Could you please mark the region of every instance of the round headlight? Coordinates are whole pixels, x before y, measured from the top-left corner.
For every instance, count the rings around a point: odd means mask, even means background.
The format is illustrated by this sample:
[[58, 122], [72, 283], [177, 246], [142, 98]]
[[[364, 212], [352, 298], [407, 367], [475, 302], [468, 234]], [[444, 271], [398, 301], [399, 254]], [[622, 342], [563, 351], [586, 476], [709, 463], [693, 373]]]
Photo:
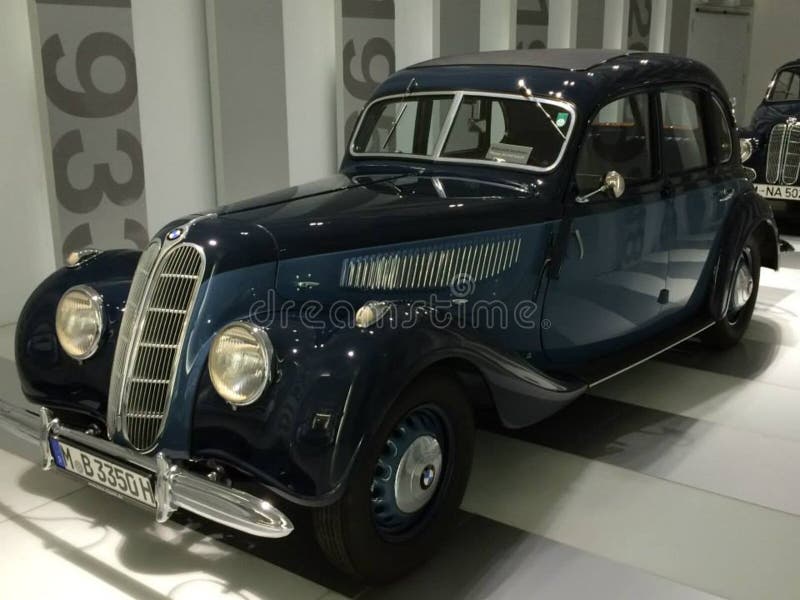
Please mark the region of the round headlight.
[[743, 163], [749, 160], [753, 154], [754, 148], [754, 144], [750, 138], [742, 138], [740, 141], [740, 150], [741, 160]]
[[270, 382], [273, 354], [273, 347], [266, 333], [262, 329], [243, 322], [236, 322], [225, 327], [216, 336], [211, 347], [209, 359], [209, 371], [212, 384], [221, 397], [233, 406], [243, 406], [256, 402]]
[[56, 310], [56, 332], [60, 345], [68, 355], [75, 359], [80, 360], [88, 359], [95, 354], [99, 346], [104, 327], [104, 322], [102, 306], [102, 298], [97, 291], [87, 286], [78, 286], [70, 289], [61, 297]]

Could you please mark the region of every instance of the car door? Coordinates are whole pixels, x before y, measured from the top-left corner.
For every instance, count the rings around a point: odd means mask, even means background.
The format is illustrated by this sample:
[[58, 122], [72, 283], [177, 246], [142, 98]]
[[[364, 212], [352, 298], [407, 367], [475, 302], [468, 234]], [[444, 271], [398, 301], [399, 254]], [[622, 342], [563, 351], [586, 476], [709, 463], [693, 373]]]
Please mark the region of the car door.
[[544, 301], [541, 333], [543, 349], [550, 360], [558, 364], [578, 363], [613, 352], [642, 339], [657, 322], [661, 307], [659, 301], [665, 290], [668, 264], [665, 230], [667, 202], [661, 195], [661, 181], [655, 158], [657, 129], [655, 125], [656, 95], [641, 92], [615, 100], [601, 109], [589, 125], [577, 159], [575, 178], [578, 196], [597, 188], [608, 171], [617, 171], [625, 177], [627, 190], [619, 199], [602, 192], [581, 203], [582, 198], [568, 197], [568, 210], [572, 215], [570, 240], [557, 272], [551, 272]]
[[705, 298], [712, 275], [716, 245], [729, 206], [737, 191], [732, 162], [732, 135], [728, 118], [719, 101], [701, 88], [668, 88], [659, 93], [664, 194], [671, 199], [670, 214], [669, 265], [667, 278], [668, 300], [664, 310], [666, 315], [676, 314], [687, 315], [696, 312]]

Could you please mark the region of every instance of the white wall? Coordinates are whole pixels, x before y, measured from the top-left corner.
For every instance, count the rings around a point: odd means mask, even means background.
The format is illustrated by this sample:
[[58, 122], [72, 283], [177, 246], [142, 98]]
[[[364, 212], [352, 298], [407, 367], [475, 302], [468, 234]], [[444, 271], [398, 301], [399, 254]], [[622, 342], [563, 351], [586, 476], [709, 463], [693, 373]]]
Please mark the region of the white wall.
[[335, 6], [333, 2], [321, 2], [317, 0], [283, 0], [283, 28], [289, 173], [289, 184], [294, 185], [321, 178], [335, 173], [337, 169], [336, 69]]
[[171, 220], [187, 214], [212, 210], [216, 204], [205, 11], [203, 3], [192, 0], [181, 0], [170, 2], [150, 1], [132, 2], [132, 19], [139, 91], [139, 107], [145, 177], [145, 189], [149, 227], [151, 235]]
[[759, 0], [753, 4], [753, 24], [746, 99], [743, 107], [741, 102], [737, 108], [737, 114], [741, 124], [749, 123], [751, 115], [765, 94], [766, 88], [778, 66], [790, 60], [800, 57], [800, 36], [798, 32], [798, 23], [800, 23], [800, 6], [796, 0]]
[[50, 222], [42, 140], [37, 101], [36, 83], [27, 2], [16, 0], [0, 3], [0, 145], [0, 286], [0, 324], [16, 321], [21, 307], [33, 289], [55, 268], [54, 259], [55, 253]]

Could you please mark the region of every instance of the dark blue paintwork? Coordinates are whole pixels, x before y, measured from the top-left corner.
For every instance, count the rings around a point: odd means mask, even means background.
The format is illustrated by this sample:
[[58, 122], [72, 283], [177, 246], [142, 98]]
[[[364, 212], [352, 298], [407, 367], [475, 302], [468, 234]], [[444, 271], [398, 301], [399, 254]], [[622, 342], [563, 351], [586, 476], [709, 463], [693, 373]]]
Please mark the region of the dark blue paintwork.
[[[718, 79], [698, 62], [666, 55], [634, 54], [616, 57], [604, 52], [567, 58], [588, 63], [574, 70], [545, 66], [505, 64], [427, 64], [396, 73], [380, 86], [375, 97], [404, 91], [414, 77], [421, 91], [463, 89], [516, 93], [520, 77], [537, 93], [559, 93], [576, 107], [577, 124], [561, 164], [550, 173], [419, 160], [346, 156], [338, 175], [229, 206], [190, 225], [186, 240], [204, 248], [207, 266], [182, 355], [165, 431], [157, 449], [179, 459], [214, 460], [296, 502], [313, 505], [331, 502], [341, 493], [354, 460], [399, 393], [425, 369], [444, 368], [458, 376], [473, 399], [493, 404], [508, 427], [528, 425], [553, 413], [587, 389], [578, 367], [603, 356], [632, 351], [660, 334], [694, 320], [709, 321], [723, 315], [734, 263], [747, 237], [758, 231], [765, 266], [777, 267], [776, 234], [769, 207], [753, 192], [738, 161], [669, 180], [659, 176], [616, 200], [600, 196], [586, 204], [575, 204], [574, 164], [586, 126], [598, 109], [615, 96], [681, 83], [716, 94], [734, 121]], [[35, 291], [18, 320], [17, 359], [25, 393], [34, 401], [54, 407], [67, 422], [85, 419], [104, 427], [107, 392], [116, 337], [137, 254], [130, 252], [107, 252], [77, 268], [59, 270]], [[519, 259], [499, 275], [477, 282], [467, 304], [500, 302], [509, 307], [535, 305], [533, 327], [497, 327], [479, 318], [458, 326], [460, 296], [447, 289], [369, 292], [341, 288], [342, 263], [358, 256], [412, 251], [435, 244], [477, 244], [510, 236], [520, 240]], [[266, 329], [276, 352], [276, 376], [260, 401], [234, 411], [215, 393], [206, 368], [212, 337], [227, 323], [249, 318]], [[81, 364], [65, 358], [52, 332], [56, 303], [65, 290], [76, 284], [90, 284], [103, 295], [108, 323], [106, 338], [95, 356]], [[414, 326], [359, 329], [339, 323], [328, 310], [309, 318], [298, 308], [311, 302], [327, 309], [344, 300], [356, 308], [369, 300], [393, 301], [397, 318], [409, 318]], [[716, 195], [731, 185], [735, 196], [722, 207]], [[162, 238], [189, 219], [169, 223], [157, 236]], [[580, 231], [585, 253], [580, 258], [575, 231]], [[658, 303], [661, 290], [670, 290], [667, 303]], [[432, 291], [443, 304], [430, 305]]]
[[[768, 96], [779, 74], [786, 69], [790, 69], [800, 73], [800, 58], [781, 65], [774, 74], [766, 94], [754, 112], [748, 126], [740, 129], [740, 138], [748, 138], [754, 141], [754, 152], [745, 164], [756, 171], [755, 184], [768, 185], [766, 178], [766, 166], [768, 145], [772, 129], [778, 124], [787, 122], [791, 118], [800, 119], [800, 101], [777, 101], [769, 100]], [[780, 219], [793, 220], [800, 219], [800, 200], [782, 200], [768, 199], [776, 216]]]

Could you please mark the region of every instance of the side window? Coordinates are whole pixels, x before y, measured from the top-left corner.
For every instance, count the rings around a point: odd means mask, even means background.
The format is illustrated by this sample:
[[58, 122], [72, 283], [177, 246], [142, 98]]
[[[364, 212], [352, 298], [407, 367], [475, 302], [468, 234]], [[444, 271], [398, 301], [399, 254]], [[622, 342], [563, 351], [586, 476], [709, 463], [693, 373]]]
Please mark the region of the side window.
[[582, 146], [576, 169], [576, 179], [581, 193], [596, 189], [607, 172], [614, 170], [620, 172], [630, 184], [645, 182], [652, 178], [652, 169], [650, 123], [648, 96], [644, 94], [637, 94], [614, 101], [602, 108], [589, 126], [587, 133]]
[[769, 99], [773, 101], [795, 101], [800, 100], [800, 75], [790, 70], [784, 70], [776, 78]]
[[666, 174], [675, 174], [708, 166], [707, 149], [703, 126], [700, 93], [693, 90], [669, 90], [661, 93], [661, 103], [663, 126], [663, 166]]
[[724, 164], [730, 161], [732, 157], [733, 149], [732, 136], [729, 124], [724, 110], [719, 100], [714, 96], [713, 103], [713, 123], [714, 146], [716, 149], [718, 164]]

